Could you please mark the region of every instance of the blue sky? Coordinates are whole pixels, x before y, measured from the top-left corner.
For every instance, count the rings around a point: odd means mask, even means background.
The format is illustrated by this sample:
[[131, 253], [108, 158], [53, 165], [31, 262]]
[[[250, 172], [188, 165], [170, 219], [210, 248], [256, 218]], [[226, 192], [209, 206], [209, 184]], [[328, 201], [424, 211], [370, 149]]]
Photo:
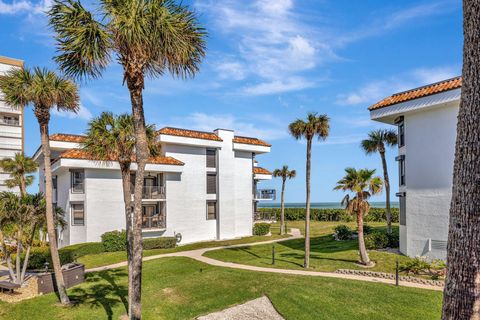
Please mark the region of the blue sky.
[[[272, 153], [257, 157], [261, 166], [272, 169], [285, 165], [297, 170], [297, 178], [287, 184], [286, 202], [303, 202], [305, 197], [305, 144], [294, 140], [288, 135], [287, 124], [298, 118], [303, 118], [309, 110], [327, 114], [331, 119], [331, 132], [327, 141], [314, 143], [312, 162], [312, 201], [338, 201], [343, 194], [331, 190], [347, 166], [375, 168], [381, 174], [379, 155], [367, 156], [359, 149], [359, 143], [369, 131], [384, 126], [369, 120], [367, 106], [393, 93], [458, 75], [461, 71], [462, 45], [462, 14], [460, 1], [407, 1], [287, 0], [217, 1], [187, 1], [198, 13], [201, 21], [209, 33], [207, 54], [197, 78], [185, 81], [167, 77], [147, 80], [144, 98], [147, 121], [161, 127], [167, 125], [209, 131], [218, 127], [234, 129], [238, 134], [259, 137], [272, 143]], [[23, 59], [28, 66], [56, 67], [52, 59], [55, 53], [54, 42], [42, 11], [49, 7], [50, 2], [0, 0], [0, 55]], [[80, 84], [82, 110], [77, 114], [56, 114], [51, 119], [51, 132], [83, 133], [90, 118], [106, 110], [121, 113], [131, 111], [128, 90], [122, 84], [122, 69], [114, 62], [101, 79]], [[38, 124], [29, 108], [25, 117], [25, 135], [26, 153], [32, 155], [39, 144]], [[397, 185], [397, 168], [394, 158], [396, 149], [388, 150], [388, 161], [393, 186]], [[262, 186], [280, 188], [280, 181], [262, 182]], [[373, 200], [382, 200], [382, 195]]]

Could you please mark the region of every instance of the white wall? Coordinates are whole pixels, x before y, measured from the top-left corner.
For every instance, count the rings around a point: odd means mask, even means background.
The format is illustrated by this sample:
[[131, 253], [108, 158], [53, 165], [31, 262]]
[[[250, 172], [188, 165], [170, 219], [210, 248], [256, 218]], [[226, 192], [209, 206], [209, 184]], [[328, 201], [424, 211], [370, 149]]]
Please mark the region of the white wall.
[[235, 237], [252, 235], [253, 217], [253, 161], [251, 152], [241, 151], [236, 151], [235, 154], [234, 178], [235, 184], [234, 202], [235, 216]]
[[[406, 253], [410, 256], [418, 256], [423, 255], [434, 258], [445, 258], [446, 252], [441, 247], [446, 244], [448, 233], [448, 222], [451, 194], [458, 105], [454, 107], [438, 107], [405, 114], [405, 154], [406, 176]], [[433, 243], [433, 249], [429, 244], [429, 238]]]

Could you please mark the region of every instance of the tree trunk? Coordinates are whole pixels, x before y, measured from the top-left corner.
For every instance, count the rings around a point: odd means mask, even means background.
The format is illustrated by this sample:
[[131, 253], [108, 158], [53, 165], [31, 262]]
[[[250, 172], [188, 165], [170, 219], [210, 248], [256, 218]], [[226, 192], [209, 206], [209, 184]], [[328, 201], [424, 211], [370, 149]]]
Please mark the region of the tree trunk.
[[126, 163], [120, 163], [121, 172], [122, 178], [123, 191], [125, 211], [126, 224], [127, 244], [127, 251], [128, 273], [128, 306], [132, 306], [132, 299], [134, 294], [133, 289], [133, 255], [132, 257], [133, 249], [133, 243], [132, 220], [132, 205], [131, 196], [130, 166], [130, 162]]
[[149, 156], [149, 152], [147, 139], [143, 106], [143, 99], [142, 92], [144, 83], [143, 74], [138, 73], [133, 76], [127, 76], [127, 84], [130, 92], [135, 133], [136, 140], [135, 144], [137, 168], [134, 191], [133, 232], [133, 255], [132, 276], [133, 294], [131, 302], [130, 311], [129, 315], [130, 319], [141, 319], [141, 295], [142, 273], [142, 195], [144, 180], [144, 174], [145, 166]]
[[40, 126], [40, 130], [42, 149], [44, 160], [45, 188], [47, 231], [52, 261], [59, 297], [62, 304], [67, 304], [71, 303], [67, 294], [64, 280], [61, 268], [61, 264], [58, 252], [55, 221], [54, 216], [52, 198], [52, 181], [51, 164], [49, 139], [48, 124], [50, 115], [49, 114], [49, 109], [42, 108], [36, 106], [34, 111]]
[[[357, 219], [358, 239], [359, 251], [360, 259], [360, 263], [367, 266], [370, 265], [370, 261], [365, 245], [364, 238], [363, 221], [363, 217], [364, 213], [362, 208], [357, 211]], [[358, 194], [357, 196], [360, 203], [364, 202], [362, 195]]]
[[443, 312], [442, 319], [480, 319], [480, 288], [479, 284], [480, 264], [480, 124], [480, 0], [463, 0], [464, 16], [464, 35], [462, 83], [462, 88], [460, 106], [458, 117], [452, 193], [447, 251], [447, 275], [443, 301]]
[[10, 277], [13, 282], [17, 281], [16, 280], [12, 264], [10, 255], [7, 248], [5, 244], [5, 239], [2, 231], [0, 229], [0, 245], [8, 268]]
[[390, 193], [390, 186], [388, 172], [387, 164], [385, 156], [385, 150], [381, 151], [380, 150], [380, 154], [382, 162], [384, 177], [384, 183], [386, 195], [386, 211], [387, 229], [387, 233], [391, 234], [392, 232], [392, 219], [391, 214]]
[[304, 264], [304, 268], [309, 268], [310, 256], [310, 186], [311, 164], [311, 156], [312, 138], [307, 139], [306, 175], [306, 203], [305, 226], [305, 251]]
[[26, 185], [25, 176], [23, 175], [20, 180], [20, 187], [19, 185], [20, 190], [20, 194], [22, 197], [26, 195]]
[[29, 257], [32, 245], [36, 231], [36, 226], [35, 226], [33, 227], [32, 228], [32, 233], [29, 241], [27, 244], [27, 249], [26, 251], [24, 260], [21, 274], [20, 279], [20, 283], [23, 284], [25, 277], [26, 272], [28, 265]]
[[17, 284], [21, 284], [21, 262], [22, 242], [22, 237], [23, 235], [21, 230], [19, 229], [17, 232], [17, 239], [16, 262], [15, 273], [16, 271], [16, 282]]
[[285, 188], [286, 178], [282, 178], [282, 182], [281, 201], [281, 215], [280, 230], [280, 234], [283, 235], [285, 234], [285, 225], [284, 208], [285, 210], [284, 201], [284, 194]]

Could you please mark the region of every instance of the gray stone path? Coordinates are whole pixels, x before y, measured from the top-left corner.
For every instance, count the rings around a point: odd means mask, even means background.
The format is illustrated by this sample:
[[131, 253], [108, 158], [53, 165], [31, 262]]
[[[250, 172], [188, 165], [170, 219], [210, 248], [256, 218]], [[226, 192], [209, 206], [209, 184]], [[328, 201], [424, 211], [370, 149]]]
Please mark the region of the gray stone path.
[[252, 300], [240, 305], [225, 309], [221, 311], [212, 313], [208, 315], [199, 317], [196, 319], [201, 320], [269, 320], [284, 320], [284, 318], [278, 313], [269, 299], [265, 296]]

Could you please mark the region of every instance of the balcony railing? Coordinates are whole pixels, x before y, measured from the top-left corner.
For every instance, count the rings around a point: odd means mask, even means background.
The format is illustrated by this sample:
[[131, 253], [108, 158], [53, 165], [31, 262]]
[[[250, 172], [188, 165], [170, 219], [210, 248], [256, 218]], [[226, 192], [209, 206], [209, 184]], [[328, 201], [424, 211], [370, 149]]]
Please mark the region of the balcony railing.
[[6, 125], [10, 125], [19, 126], [19, 120], [13, 119], [0, 119], [0, 124]]
[[[142, 199], [165, 199], [165, 187], [163, 186], [143, 186], [142, 193]], [[133, 197], [134, 191], [134, 187], [135, 186], [131, 185], [131, 191]]]
[[142, 221], [142, 228], [145, 229], [165, 229], [166, 227], [166, 219], [165, 214], [163, 214], [157, 213], [157, 214], [149, 216], [143, 216]]
[[276, 198], [276, 190], [274, 189], [260, 189], [256, 191], [255, 196], [255, 200], [275, 200]]

